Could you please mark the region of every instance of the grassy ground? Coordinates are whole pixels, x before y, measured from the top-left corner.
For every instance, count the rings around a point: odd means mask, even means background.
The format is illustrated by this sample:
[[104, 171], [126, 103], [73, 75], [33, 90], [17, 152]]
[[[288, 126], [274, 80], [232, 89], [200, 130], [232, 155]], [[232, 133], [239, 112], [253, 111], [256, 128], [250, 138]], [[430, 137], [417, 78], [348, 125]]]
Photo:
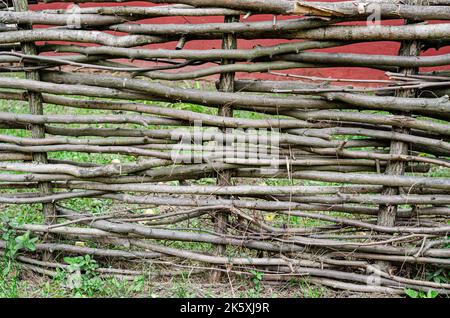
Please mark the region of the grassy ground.
[[[304, 298], [315, 298], [338, 295], [336, 293], [319, 286], [311, 285], [306, 282], [286, 282], [285, 284], [273, 286], [267, 283], [256, 283], [241, 279], [233, 279], [229, 282], [210, 284], [201, 276], [190, 276], [188, 272], [178, 277], [169, 278], [151, 279], [143, 275], [138, 277], [132, 281], [123, 280], [115, 278], [90, 278], [89, 282], [83, 282], [83, 289], [70, 289], [60, 276], [52, 279], [29, 271], [22, 271], [21, 275], [7, 280], [0, 280], [0, 297], [49, 297], [53, 298], [70, 297], [134, 297], [157, 298], [165, 297], [172, 298], [186, 298], [195, 297], [210, 298], [225, 297], [248, 298], [260, 297], [281, 298], [287, 297]], [[350, 295], [343, 292], [341, 295]]]
[[[224, 277], [222, 283], [210, 285], [204, 274], [194, 274], [187, 270], [171, 276], [154, 276], [156, 269], [143, 264], [136, 264], [135, 267], [147, 273], [136, 277], [133, 281], [129, 281], [99, 276], [94, 270], [98, 266], [107, 267], [113, 264], [112, 262], [82, 258], [65, 258], [57, 255], [58, 259], [68, 264], [82, 264], [86, 270], [80, 279], [82, 284], [76, 288], [70, 285], [70, 273], [66, 270], [60, 270], [56, 276], [52, 278], [25, 270], [18, 264], [5, 258], [0, 266], [0, 297], [313, 297], [360, 297], [364, 295], [339, 292], [309, 284], [302, 279], [275, 285], [263, 282], [259, 273], [255, 272], [252, 277]], [[79, 210], [86, 210], [98, 214], [125, 209], [132, 209], [137, 213], [142, 213], [147, 207], [126, 206], [107, 200], [77, 198], [63, 202], [66, 206]], [[4, 222], [31, 223], [40, 224], [43, 220], [39, 205], [2, 205], [0, 209], [0, 214]], [[123, 162], [135, 160], [130, 156], [107, 154], [92, 154], [65, 152], [50, 153], [48, 158], [55, 159], [106, 164], [118, 158]], [[82, 115], [84, 114], [105, 113], [100, 111], [70, 108], [52, 105], [46, 105], [45, 113]], [[271, 216], [274, 225], [286, 223], [297, 226], [312, 226], [322, 222], [294, 217]], [[0, 111], [15, 113], [28, 113], [28, 107], [26, 103], [13, 101], [1, 101]], [[202, 106], [187, 104], [178, 104], [170, 106], [212, 114], [216, 111]], [[253, 180], [258, 184], [277, 185], [290, 185], [294, 181], [279, 179]], [[174, 243], [173, 247], [182, 246], [208, 251], [212, 248], [209, 244], [191, 243]], [[24, 137], [29, 136], [29, 131], [0, 129], [0, 133]], [[263, 118], [263, 115], [247, 112], [236, 112], [236, 117], [253, 118]], [[438, 169], [431, 172], [433, 176], [450, 177], [449, 169]], [[203, 179], [194, 182], [202, 184], [214, 183], [214, 179]], [[189, 227], [201, 227], [205, 224], [190, 222]], [[155, 207], [156, 214], [161, 212], [161, 208]], [[97, 125], [103, 127], [114, 127], [110, 125]], [[316, 182], [310, 182], [309, 184], [323, 184]], [[131, 128], [137, 126], [127, 125]], [[70, 125], [76, 127], [81, 125]]]

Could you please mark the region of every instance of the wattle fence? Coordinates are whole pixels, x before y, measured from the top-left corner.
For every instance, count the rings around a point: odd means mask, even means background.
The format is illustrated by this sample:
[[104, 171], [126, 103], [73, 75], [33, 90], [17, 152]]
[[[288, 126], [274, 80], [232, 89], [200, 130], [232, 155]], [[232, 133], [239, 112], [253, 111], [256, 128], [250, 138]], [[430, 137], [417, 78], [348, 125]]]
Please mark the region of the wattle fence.
[[[420, 273], [447, 270], [450, 264], [449, 234], [450, 196], [450, 82], [450, 55], [420, 56], [426, 49], [446, 47], [450, 41], [450, 0], [317, 2], [277, 0], [179, 0], [149, 1], [163, 6], [102, 6], [102, 1], [71, 1], [66, 10], [30, 11], [24, 0], [14, 0], [0, 10], [0, 70], [6, 75], [0, 78], [0, 174], [1, 204], [41, 204], [44, 224], [19, 224], [16, 229], [39, 237], [35, 252], [24, 251], [17, 259], [28, 269], [54, 276], [55, 268], [62, 267], [61, 255], [92, 255], [97, 259], [141, 260], [163, 266], [163, 272], [147, 272], [146, 275], [175, 274], [188, 268], [197, 273], [208, 272], [210, 281], [218, 281], [224, 274], [253, 276], [256, 269], [266, 280], [281, 281], [299, 278], [334, 288], [354, 291], [402, 294], [408, 289], [450, 293], [450, 284], [426, 280]], [[291, 74], [289, 70], [355, 67], [385, 71], [386, 79], [321, 78]], [[399, 42], [399, 55], [340, 53], [339, 49], [380, 41]], [[151, 23], [153, 18], [172, 17], [224, 16], [222, 23], [196, 24]], [[240, 49], [241, 40], [289, 39], [279, 45]], [[107, 212], [75, 207], [74, 200], [82, 198], [102, 202], [110, 208]], [[223, 48], [197, 50], [184, 48], [188, 42], [220, 40]], [[137, 270], [102, 268], [101, 273], [132, 278], [141, 272]], [[235, 74], [269, 73], [275, 80], [240, 80]], [[268, 20], [254, 21], [252, 17], [262, 14], [274, 16]], [[11, 100], [24, 106], [9, 112]], [[161, 43], [173, 43], [172, 49], [157, 48]], [[200, 80], [217, 76], [216, 85]], [[438, 67], [434, 72], [422, 71], [423, 67]], [[324, 52], [323, 48], [334, 48], [336, 53]], [[0, 249], [5, 249], [8, 242], [0, 241]], [[92, 247], [80, 242], [96, 242]], [[80, 2], [98, 5], [79, 6]]]

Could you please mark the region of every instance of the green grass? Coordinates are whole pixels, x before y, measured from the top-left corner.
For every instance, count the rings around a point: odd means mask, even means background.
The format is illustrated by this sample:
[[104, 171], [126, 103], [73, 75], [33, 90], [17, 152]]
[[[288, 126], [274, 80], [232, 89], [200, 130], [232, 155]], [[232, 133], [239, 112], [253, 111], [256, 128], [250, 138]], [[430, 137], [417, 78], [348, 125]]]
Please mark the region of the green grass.
[[[23, 288], [24, 289], [19, 280], [17, 276], [13, 276], [13, 277], [10, 276], [6, 277], [0, 276], [0, 298], [15, 298], [20, 297], [20, 292]], [[0, 270], [2, 270], [1, 266], [0, 265]]]

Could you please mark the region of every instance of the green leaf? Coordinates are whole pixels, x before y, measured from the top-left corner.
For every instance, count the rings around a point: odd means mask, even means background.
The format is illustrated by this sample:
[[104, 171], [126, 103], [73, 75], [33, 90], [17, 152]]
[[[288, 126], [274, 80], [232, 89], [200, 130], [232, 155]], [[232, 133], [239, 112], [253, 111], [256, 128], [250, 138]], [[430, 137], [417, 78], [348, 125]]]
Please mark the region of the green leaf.
[[406, 289], [405, 292], [408, 297], [413, 298], [418, 298], [419, 296], [419, 292], [416, 291], [411, 289]]
[[83, 260], [83, 258], [79, 256], [77, 257], [64, 257], [64, 260], [67, 264], [72, 265], [80, 265], [80, 264]]
[[427, 298], [435, 298], [439, 295], [437, 291], [433, 290], [429, 290], [427, 293]]

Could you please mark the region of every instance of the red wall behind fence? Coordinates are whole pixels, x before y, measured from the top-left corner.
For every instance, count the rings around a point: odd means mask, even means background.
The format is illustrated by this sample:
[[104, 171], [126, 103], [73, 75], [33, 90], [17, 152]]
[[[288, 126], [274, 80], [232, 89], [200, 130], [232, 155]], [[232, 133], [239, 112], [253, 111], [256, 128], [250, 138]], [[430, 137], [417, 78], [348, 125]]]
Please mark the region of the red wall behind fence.
[[[290, 70], [289, 73], [302, 75], [339, 78], [372, 79], [385, 79], [384, 72], [365, 68], [335, 68]], [[333, 49], [319, 50], [327, 52], [346, 52], [367, 54], [380, 53], [388, 55], [396, 55], [400, 44], [389, 42], [375, 42], [373, 43], [355, 44]], [[143, 20], [149, 23], [180, 23], [191, 24], [202, 23], [223, 22], [223, 17], [166, 17]], [[280, 43], [289, 42], [284, 40], [261, 40], [255, 41], [243, 40], [239, 40], [238, 46], [242, 49], [251, 48], [257, 45], [275, 45]], [[203, 49], [220, 48], [220, 41], [202, 41], [189, 41], [185, 49]], [[154, 6], [154, 4], [143, 2], [129, 2], [125, 4], [121, 3], [94, 3], [80, 4], [80, 7], [105, 6]], [[66, 8], [71, 4], [65, 3], [53, 3], [49, 4], [40, 4], [31, 6], [31, 10], [57, 9]], [[275, 77], [268, 74], [259, 74], [238, 74], [239, 78], [273, 79]], [[440, 54], [450, 53], [450, 48], [444, 48], [437, 51], [433, 49], [429, 50], [422, 55], [426, 56]], [[157, 44], [147, 46], [150, 48], [159, 48], [174, 49], [176, 42], [171, 43]], [[271, 20], [273, 16], [265, 15], [251, 16], [247, 21]], [[450, 70], [450, 66], [434, 68], [424, 68], [420, 70], [427, 71], [441, 69], [445, 69]], [[110, 31], [111, 34], [119, 35], [122, 33]], [[281, 19], [296, 18], [294, 17], [278, 17]], [[399, 24], [403, 23], [399, 20], [392, 23]], [[324, 1], [333, 2], [339, 0], [321, 0]], [[358, 23], [363, 25], [363, 22]]]

